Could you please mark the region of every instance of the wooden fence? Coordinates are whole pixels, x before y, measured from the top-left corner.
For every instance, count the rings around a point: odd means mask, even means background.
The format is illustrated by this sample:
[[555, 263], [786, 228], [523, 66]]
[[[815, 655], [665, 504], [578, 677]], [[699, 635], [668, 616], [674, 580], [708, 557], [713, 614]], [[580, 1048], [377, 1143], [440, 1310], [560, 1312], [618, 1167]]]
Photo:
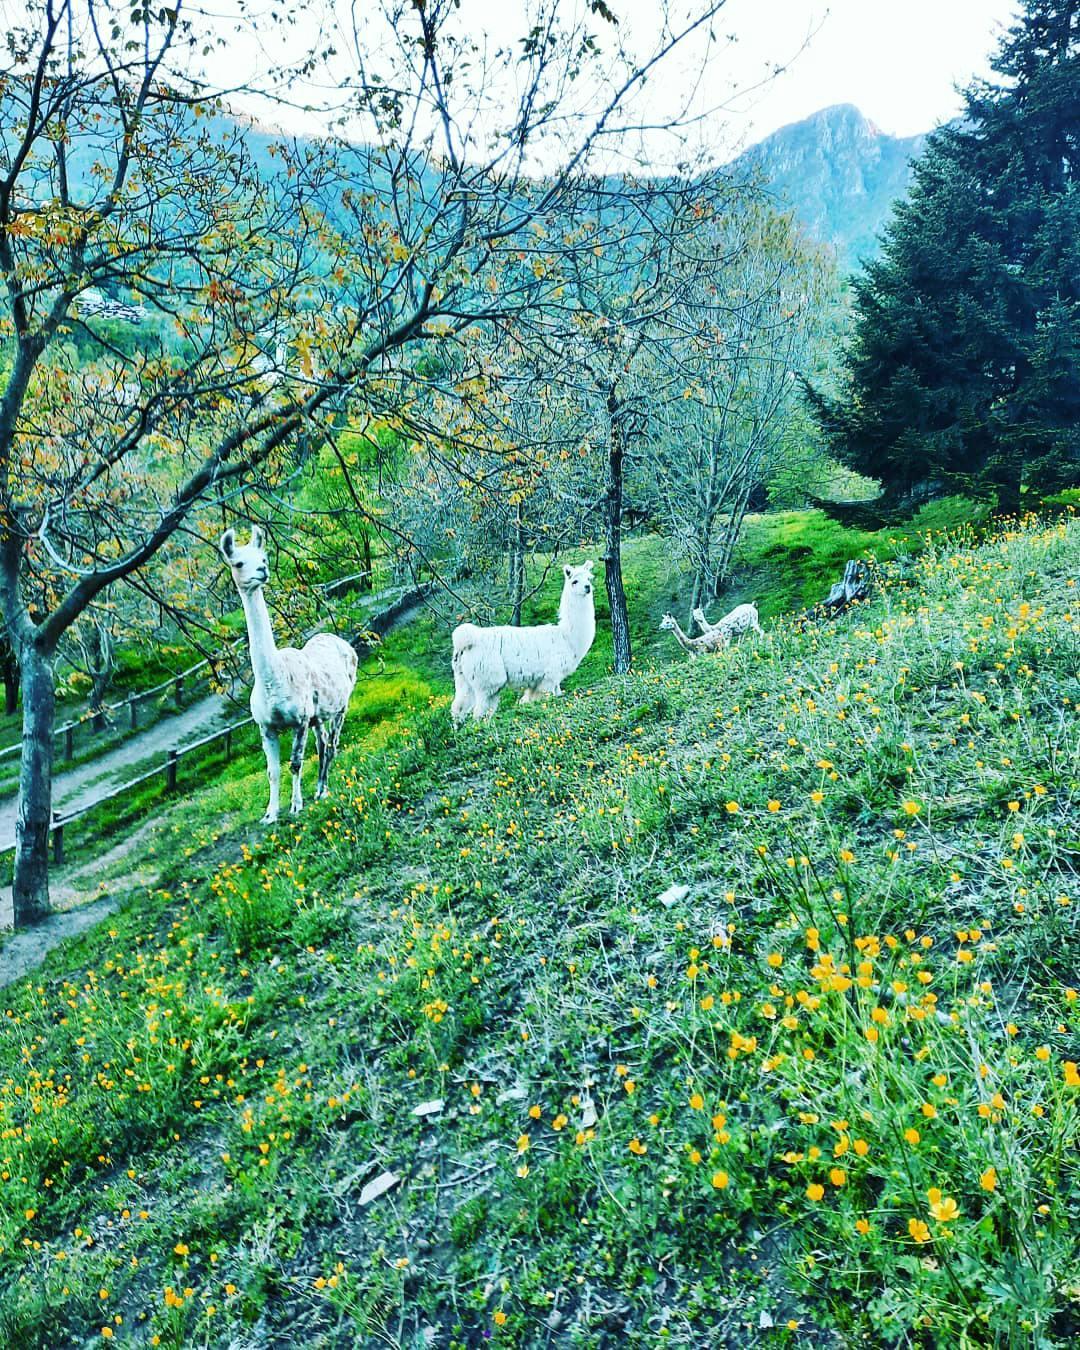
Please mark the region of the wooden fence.
[[[195, 675], [205, 669], [212, 669], [216, 662], [205, 659], [146, 690], [134, 692], [124, 699], [89, 710], [81, 716], [70, 720], [54, 728], [55, 753], [57, 763], [74, 759], [76, 735], [82, 731], [99, 733], [106, 729], [110, 714], [123, 713], [122, 721], [130, 731], [137, 730], [139, 705], [171, 689], [176, 707], [181, 707], [186, 685], [189, 688]], [[0, 748], [0, 761], [19, 754], [21, 749], [21, 741]]]
[[[181, 761], [193, 753], [216, 742], [224, 741], [225, 760], [231, 759], [236, 735], [246, 727], [255, 724], [250, 716], [234, 722], [186, 745], [170, 749], [159, 763], [111, 789], [93, 801], [70, 812], [54, 812], [51, 830], [51, 847], [53, 862], [58, 865], [65, 860], [65, 831], [67, 827], [109, 802], [156, 778], [164, 778], [164, 792], [169, 795], [178, 791]], [[0, 849], [0, 854], [14, 853], [15, 844], [11, 843]]]

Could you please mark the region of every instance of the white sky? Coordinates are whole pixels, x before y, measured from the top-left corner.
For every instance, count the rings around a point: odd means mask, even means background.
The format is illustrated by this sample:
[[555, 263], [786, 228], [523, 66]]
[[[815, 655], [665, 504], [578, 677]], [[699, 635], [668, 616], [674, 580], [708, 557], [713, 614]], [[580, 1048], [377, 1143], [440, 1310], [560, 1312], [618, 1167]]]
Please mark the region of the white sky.
[[[954, 88], [988, 72], [988, 60], [1004, 28], [1013, 20], [1020, 0], [727, 0], [713, 25], [716, 40], [702, 79], [702, 41], [696, 36], [662, 66], [633, 100], [643, 122], [659, 121], [679, 104], [702, 118], [690, 134], [716, 158], [725, 159], [778, 128], [836, 103], [853, 103], [884, 132], [903, 136], [926, 131], [955, 115], [961, 105]], [[367, 22], [381, 10], [380, 0], [299, 0], [283, 7], [278, 0], [186, 0], [230, 40], [209, 58], [222, 87], [243, 81], [255, 70], [272, 84], [276, 53], [297, 55], [322, 37], [333, 41], [338, 53], [313, 101], [333, 103], [336, 80], [355, 81], [360, 63], [375, 65], [376, 54], [363, 44], [376, 32]], [[519, 41], [538, 0], [461, 0], [456, 22], [488, 51]], [[664, 3], [676, 14], [698, 9], [701, 0], [606, 0], [619, 19], [619, 37], [635, 51], [651, 52]], [[237, 105], [288, 130], [317, 130], [321, 123], [306, 113], [238, 98]], [[0, 18], [16, 22], [21, 0], [0, 0]], [[590, 21], [606, 49], [615, 41], [610, 28], [597, 19]], [[258, 39], [234, 25], [238, 11], [255, 21]], [[503, 111], [497, 97], [478, 118], [480, 126]], [[585, 12], [586, 0], [556, 0], [570, 14]], [[416, 15], [404, 1], [402, 31], [416, 27]], [[365, 34], [358, 53], [351, 35], [355, 19]], [[772, 80], [767, 77], [778, 66], [787, 67]], [[122, 0], [98, 0], [124, 8]]]
[[[693, 99], [695, 111], [719, 107], [695, 132], [722, 159], [780, 127], [833, 104], [853, 103], [884, 132], [901, 136], [924, 132], [956, 115], [962, 104], [954, 88], [989, 72], [988, 60], [1005, 28], [1015, 19], [1019, 0], [728, 0], [714, 23], [715, 43], [706, 74]], [[460, 21], [470, 34], [493, 47], [519, 40], [532, 7], [527, 0], [461, 0]], [[662, 113], [681, 92], [697, 83], [703, 44], [695, 37], [670, 59], [646, 88], [644, 106]], [[657, 29], [662, 0], [607, 0], [619, 20], [619, 33], [635, 48], [649, 49]], [[375, 0], [321, 0], [349, 26], [348, 17], [374, 12]], [[293, 10], [297, 36], [314, 32], [304, 6]], [[667, 0], [676, 15], [697, 7], [693, 0]], [[570, 12], [583, 10], [585, 0], [557, 0]], [[603, 23], [593, 21], [606, 46], [610, 30]], [[778, 65], [786, 67], [774, 80], [767, 77]]]
[[[953, 88], [989, 71], [988, 59], [1019, 8], [1014, 0], [729, 0], [722, 20], [739, 41], [724, 59], [737, 79], [749, 84], [772, 64], [793, 58], [789, 69], [756, 94], [737, 100], [729, 113], [730, 129], [747, 142], [759, 140], [779, 127], [836, 103], [853, 103], [882, 130], [896, 136], [924, 132], [955, 115], [962, 105]], [[623, 0], [630, 9], [648, 12], [648, 0]], [[809, 37], [808, 46], [798, 55], [800, 44]]]

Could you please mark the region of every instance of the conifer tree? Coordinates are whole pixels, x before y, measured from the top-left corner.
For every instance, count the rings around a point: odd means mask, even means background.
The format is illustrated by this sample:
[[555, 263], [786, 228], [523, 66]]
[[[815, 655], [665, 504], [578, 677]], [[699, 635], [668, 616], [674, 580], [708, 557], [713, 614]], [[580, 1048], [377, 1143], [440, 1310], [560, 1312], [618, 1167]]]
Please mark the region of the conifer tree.
[[930, 497], [956, 491], [994, 499], [1002, 511], [1017, 509], [1022, 485], [1043, 493], [1080, 479], [1080, 0], [1024, 0], [1021, 18], [1005, 36], [992, 63], [994, 77], [969, 86], [963, 120], [935, 131], [915, 167], [912, 188], [884, 231], [882, 253], [854, 279], [854, 331], [842, 359], [846, 388], [838, 397], [809, 392], [834, 454], [850, 467], [882, 481], [881, 509], [909, 508]]

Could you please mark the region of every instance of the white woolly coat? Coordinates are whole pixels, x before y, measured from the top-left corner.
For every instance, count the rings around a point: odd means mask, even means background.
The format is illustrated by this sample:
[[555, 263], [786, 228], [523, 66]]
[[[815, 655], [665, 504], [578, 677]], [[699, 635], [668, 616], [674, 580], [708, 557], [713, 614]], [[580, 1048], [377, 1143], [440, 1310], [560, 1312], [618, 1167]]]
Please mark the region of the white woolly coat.
[[559, 625], [550, 624], [525, 628], [502, 626], [483, 628], [467, 623], [457, 627], [452, 634], [455, 666], [467, 666], [467, 677], [471, 686], [491, 695], [507, 685], [515, 688], [558, 687], [563, 679], [575, 671], [589, 650], [595, 633], [595, 622], [589, 631], [570, 634]]

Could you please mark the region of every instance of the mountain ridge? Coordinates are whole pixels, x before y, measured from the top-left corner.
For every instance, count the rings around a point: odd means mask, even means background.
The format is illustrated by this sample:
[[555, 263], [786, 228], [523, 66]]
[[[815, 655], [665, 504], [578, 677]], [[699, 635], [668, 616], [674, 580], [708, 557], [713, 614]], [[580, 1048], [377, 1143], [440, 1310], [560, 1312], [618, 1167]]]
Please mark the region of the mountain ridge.
[[878, 234], [888, 218], [894, 202], [906, 193], [911, 177], [911, 161], [919, 155], [927, 138], [926, 134], [898, 138], [882, 131], [853, 104], [843, 103], [827, 107], [799, 121], [785, 125], [740, 153], [730, 164], [734, 170], [757, 175], [768, 183], [782, 203], [791, 207], [810, 233], [835, 249], [840, 266], [847, 271], [878, 251]]

